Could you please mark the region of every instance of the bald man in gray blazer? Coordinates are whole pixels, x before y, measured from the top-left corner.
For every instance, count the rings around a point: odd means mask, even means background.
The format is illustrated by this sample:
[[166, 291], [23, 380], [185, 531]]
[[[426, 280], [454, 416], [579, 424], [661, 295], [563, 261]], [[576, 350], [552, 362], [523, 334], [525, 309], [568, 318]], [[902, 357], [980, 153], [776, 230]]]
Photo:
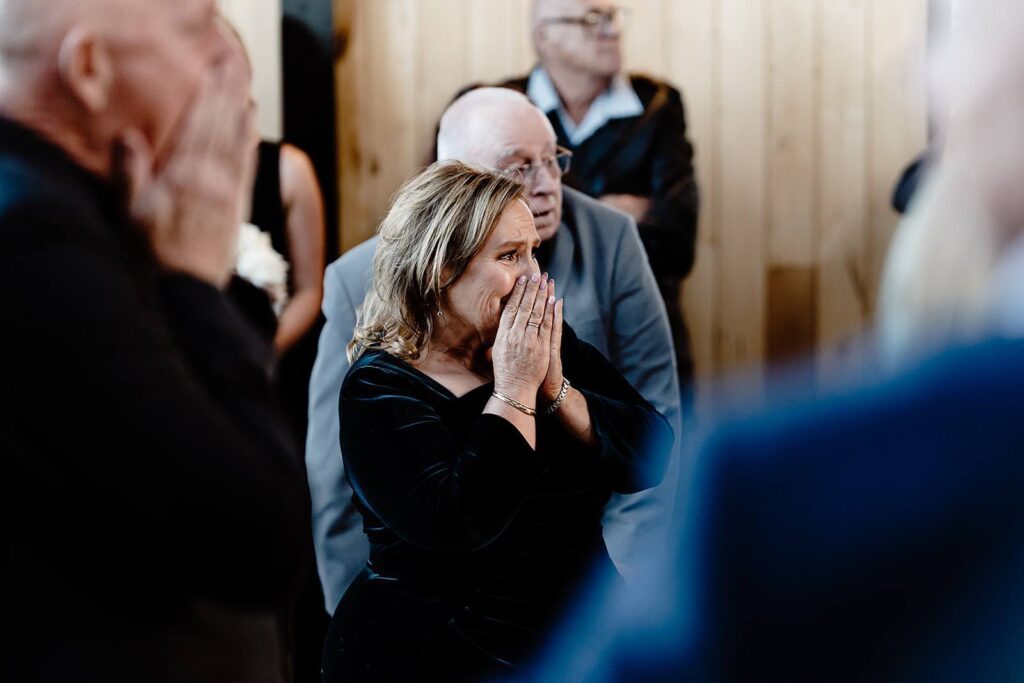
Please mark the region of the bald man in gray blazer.
[[[442, 119], [437, 148], [440, 159], [456, 159], [497, 170], [520, 169], [529, 188], [528, 200], [543, 244], [539, 255], [541, 269], [554, 279], [565, 302], [565, 320], [583, 340], [597, 347], [669, 421], [677, 437], [665, 478], [659, 486], [636, 494], [612, 496], [604, 513], [604, 538], [614, 564], [627, 581], [645, 546], [660, 542], [675, 508], [681, 431], [680, 396], [668, 318], [633, 219], [561, 184], [565, 160], [555, 145], [555, 135], [546, 117], [521, 94], [497, 87], [471, 91], [451, 105]], [[327, 610], [332, 613], [348, 585], [366, 564], [369, 548], [344, 470], [339, 441], [338, 399], [341, 385], [349, 366], [345, 352], [371, 277], [376, 237], [348, 251], [326, 269], [323, 308], [326, 319], [311, 380], [306, 462], [312, 500], [314, 539]]]

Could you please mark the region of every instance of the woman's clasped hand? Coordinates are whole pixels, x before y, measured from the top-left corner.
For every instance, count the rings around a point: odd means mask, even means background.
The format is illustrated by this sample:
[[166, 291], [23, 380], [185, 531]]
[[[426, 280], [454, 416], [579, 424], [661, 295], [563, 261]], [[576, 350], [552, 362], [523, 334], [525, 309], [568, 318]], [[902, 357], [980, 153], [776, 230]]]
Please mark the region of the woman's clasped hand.
[[532, 404], [542, 386], [548, 386], [552, 369], [557, 368], [557, 384], [561, 385], [560, 340], [563, 301], [556, 300], [554, 281], [536, 273], [529, 277], [523, 275], [518, 279], [503, 310], [492, 351], [492, 357], [495, 391], [509, 397]]

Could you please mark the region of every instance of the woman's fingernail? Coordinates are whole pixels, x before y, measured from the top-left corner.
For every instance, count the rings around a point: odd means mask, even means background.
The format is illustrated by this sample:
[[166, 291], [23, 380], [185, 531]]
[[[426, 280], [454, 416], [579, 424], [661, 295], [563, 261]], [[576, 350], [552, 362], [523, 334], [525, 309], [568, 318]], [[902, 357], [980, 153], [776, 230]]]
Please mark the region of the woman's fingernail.
[[547, 282], [544, 280], [542, 280], [540, 284], [540, 290], [546, 290], [547, 286]]
[[522, 285], [525, 284], [526, 280], [526, 276], [524, 275], [522, 276], [520, 276], [518, 280], [518, 284]]
[[553, 296], [549, 297], [548, 302], [549, 305], [554, 305], [555, 303], [555, 298], [556, 297]]
[[535, 273], [531, 275], [531, 282], [535, 283], [539, 281], [540, 277], [539, 273]]

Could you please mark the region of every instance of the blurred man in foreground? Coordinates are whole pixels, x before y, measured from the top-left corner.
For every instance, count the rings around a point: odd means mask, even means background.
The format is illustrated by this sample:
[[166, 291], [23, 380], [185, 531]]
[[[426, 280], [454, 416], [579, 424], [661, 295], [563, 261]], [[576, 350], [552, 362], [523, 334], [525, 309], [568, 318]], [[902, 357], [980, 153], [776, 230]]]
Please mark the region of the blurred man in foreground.
[[289, 593], [304, 532], [301, 484], [281, 419], [274, 411], [265, 371], [270, 350], [257, 343], [219, 291], [229, 277], [256, 143], [244, 61], [217, 26], [214, 0], [0, 0], [0, 245], [5, 261], [0, 273], [10, 326], [0, 341], [3, 408], [0, 419], [0, 503], [3, 507], [0, 668], [2, 680], [93, 681], [277, 681], [282, 671], [277, 612]]

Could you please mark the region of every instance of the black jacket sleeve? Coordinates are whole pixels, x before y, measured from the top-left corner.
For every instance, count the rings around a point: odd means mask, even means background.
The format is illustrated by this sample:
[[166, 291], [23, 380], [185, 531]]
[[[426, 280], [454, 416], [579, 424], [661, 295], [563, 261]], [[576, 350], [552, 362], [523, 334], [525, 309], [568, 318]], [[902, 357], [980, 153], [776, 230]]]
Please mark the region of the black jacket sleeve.
[[74, 205], [30, 203], [4, 214], [0, 234], [5, 267], [0, 268], [0, 287], [10, 293], [6, 315], [11, 324], [0, 338], [8, 404], [3, 431], [7, 465], [17, 485], [8, 484], [26, 520], [32, 520], [38, 539], [57, 529], [70, 555], [83, 554], [103, 562], [134, 567], [138, 580], [233, 604], [257, 606], [276, 604], [291, 587], [309, 525], [298, 462], [285, 427], [273, 404], [266, 367], [268, 349], [257, 343], [218, 289], [180, 273], [140, 279], [138, 266], [93, 212], [80, 213]]
[[664, 476], [673, 442], [673, 432], [666, 419], [634, 389], [596, 348], [580, 340], [569, 326], [565, 324], [562, 343], [563, 374], [586, 399], [593, 429], [598, 442], [596, 458], [605, 472], [612, 489], [620, 493], [632, 493], [656, 486]]
[[694, 150], [687, 137], [687, 126], [681, 93], [674, 88], [663, 86], [655, 97], [661, 103], [655, 119], [658, 129], [651, 147], [651, 180], [652, 184], [651, 209], [637, 225], [654, 273], [660, 277], [686, 278], [694, 265], [699, 206], [699, 195], [693, 162]]
[[357, 363], [343, 382], [339, 404], [341, 448], [351, 486], [363, 502], [389, 529], [410, 543], [426, 549], [443, 552], [470, 552], [490, 544], [507, 526], [528, 493], [547, 468], [542, 459], [509, 421], [491, 414], [481, 414], [465, 439], [458, 439], [425, 391], [421, 380], [378, 361]]

